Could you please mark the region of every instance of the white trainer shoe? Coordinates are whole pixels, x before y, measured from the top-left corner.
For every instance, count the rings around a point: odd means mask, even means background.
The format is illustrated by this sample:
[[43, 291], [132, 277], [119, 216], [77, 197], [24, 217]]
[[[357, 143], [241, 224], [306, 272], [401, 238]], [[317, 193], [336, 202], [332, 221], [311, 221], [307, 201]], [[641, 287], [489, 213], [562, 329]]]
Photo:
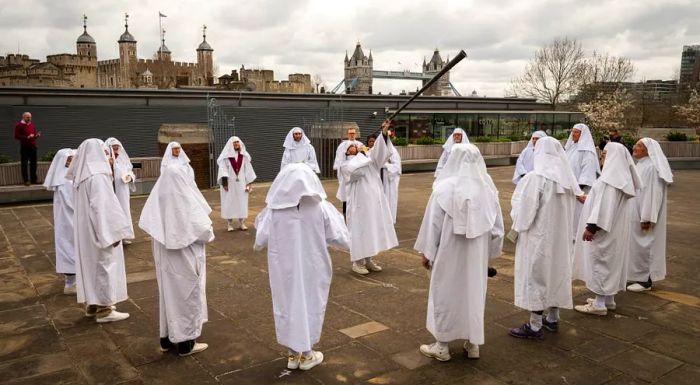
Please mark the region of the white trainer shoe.
[[642, 292], [651, 290], [651, 286], [647, 287], [645, 287], [638, 283], [634, 283], [626, 287], [627, 291], [636, 292]]
[[[616, 303], [614, 302], [610, 303], [606, 303], [605, 305], [607, 309], [612, 311], [616, 310]], [[593, 298], [589, 298], [586, 300], [588, 304], [593, 304], [595, 300]]]
[[314, 367], [322, 363], [324, 356], [321, 352], [312, 350], [310, 356], [306, 356], [302, 355], [300, 359], [299, 369], [304, 370], [309, 370]]
[[245, 231], [249, 230], [248, 229], [248, 227], [244, 224], [246, 223], [241, 223], [240, 228], [240, 230]]
[[228, 221], [227, 224], [227, 231], [229, 232], [233, 232], [235, 229], [235, 227], [234, 227], [232, 222]]
[[121, 241], [124, 243], [122, 244], [126, 245], [130, 245], [134, 242], [131, 240], [125, 239]]
[[289, 354], [288, 357], [287, 368], [291, 370], [295, 370], [299, 368], [300, 364], [301, 355], [302, 354], [299, 353], [295, 354]]
[[370, 258], [369, 258], [365, 261], [365, 265], [366, 269], [372, 272], [380, 272], [382, 271], [382, 267], [380, 266]]
[[463, 345], [465, 351], [466, 351], [468, 359], [478, 359], [480, 358], [479, 351], [479, 345], [475, 344], [473, 344], [469, 341], [465, 341], [464, 346]]
[[74, 295], [77, 293], [76, 286], [77, 285], [72, 285], [74, 286], [64, 286], [63, 293], [65, 295]]
[[608, 309], [604, 307], [603, 308], [599, 308], [595, 307], [593, 303], [588, 303], [584, 305], [577, 305], [573, 308], [577, 311], [582, 313], [602, 316], [608, 315], [607, 314]]
[[435, 343], [428, 345], [421, 345], [419, 349], [422, 354], [428, 357], [434, 358], [439, 361], [443, 362], [451, 360], [451, 356], [449, 352], [449, 348], [441, 349], [436, 341]]
[[187, 356], [201, 352], [207, 349], [209, 344], [196, 342], [195, 343], [192, 349], [192, 350], [186, 353], [179, 354], [179, 356]]
[[129, 313], [125, 313], [119, 312], [115, 310], [112, 310], [109, 315], [108, 315], [104, 317], [100, 317], [96, 318], [96, 322], [99, 323], [104, 323], [115, 322], [127, 319], [130, 317]]
[[352, 266], [352, 271], [356, 273], [361, 275], [365, 275], [369, 274], [369, 270], [363, 265], [355, 263], [353, 263]]

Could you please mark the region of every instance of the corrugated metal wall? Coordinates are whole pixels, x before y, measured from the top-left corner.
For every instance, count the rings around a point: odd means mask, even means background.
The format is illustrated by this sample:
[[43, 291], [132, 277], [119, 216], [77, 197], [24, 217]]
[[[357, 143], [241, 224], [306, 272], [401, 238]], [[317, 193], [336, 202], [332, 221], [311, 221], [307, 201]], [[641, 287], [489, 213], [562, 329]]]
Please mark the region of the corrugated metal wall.
[[[268, 94], [172, 90], [154, 91], [132, 90], [97, 90], [24, 88], [0, 88], [0, 153], [16, 160], [19, 156], [19, 145], [13, 138], [14, 126], [24, 111], [31, 111], [35, 123], [43, 135], [39, 142], [39, 157], [48, 151], [68, 147], [76, 148], [85, 138], [97, 137], [104, 139], [111, 136], [119, 138], [131, 157], [159, 156], [157, 137], [159, 127], [165, 123], [207, 123], [207, 96], [216, 97], [218, 103], [227, 116], [235, 117], [235, 132], [248, 145], [259, 180], [270, 180], [277, 174], [283, 151], [283, 142], [286, 134], [294, 125], [307, 129], [322, 119], [357, 123], [363, 137], [379, 128], [385, 109], [395, 109], [405, 100], [406, 96], [332, 95], [304, 94]], [[432, 109], [452, 109], [469, 108], [527, 110], [539, 107], [533, 100], [519, 99], [485, 99], [446, 97], [425, 97], [415, 101], [415, 108]]]

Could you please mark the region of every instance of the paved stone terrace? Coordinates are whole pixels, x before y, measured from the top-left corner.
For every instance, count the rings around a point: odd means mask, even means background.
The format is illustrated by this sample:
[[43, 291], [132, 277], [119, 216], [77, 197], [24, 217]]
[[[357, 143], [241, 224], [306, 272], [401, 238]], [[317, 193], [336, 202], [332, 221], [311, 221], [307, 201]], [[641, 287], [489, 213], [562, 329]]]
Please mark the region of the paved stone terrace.
[[[308, 372], [286, 370], [285, 348], [276, 345], [265, 254], [251, 251], [255, 231], [226, 233], [224, 221], [218, 218], [218, 191], [205, 192], [214, 209], [216, 239], [208, 249], [207, 291], [210, 317], [200, 341], [210, 343], [208, 351], [183, 359], [173, 353], [161, 354], [158, 349], [158, 294], [149, 239], [138, 229], [136, 242], [125, 250], [130, 299], [118, 307], [131, 313], [130, 320], [101, 326], [86, 318], [73, 297], [62, 295], [62, 278], [54, 274], [54, 254], [51, 204], [0, 208], [0, 377], [5, 384], [250, 384], [287, 383], [308, 384], [636, 384], [700, 384], [700, 258], [696, 242], [700, 234], [698, 192], [700, 188], [700, 171], [677, 171], [669, 196], [668, 279], [646, 294], [623, 293], [617, 297], [618, 310], [605, 317], [585, 316], [565, 309], [559, 334], [548, 333], [544, 341], [521, 341], [508, 336], [506, 330], [527, 320], [527, 313], [513, 306], [513, 244], [506, 243], [505, 256], [494, 261], [500, 275], [490, 280], [486, 310], [486, 342], [479, 361], [466, 360], [459, 341], [451, 344], [453, 360], [443, 364], [420, 356], [418, 345], [433, 340], [424, 328], [427, 297], [428, 278], [412, 248], [432, 184], [432, 174], [413, 174], [402, 177], [398, 224], [399, 247], [377, 257], [386, 270], [363, 278], [351, 273], [348, 253], [333, 250], [334, 275], [320, 348], [326, 355], [324, 364]], [[501, 191], [504, 218], [509, 222], [512, 167], [489, 169]], [[266, 188], [260, 185], [252, 194], [250, 219], [263, 207]], [[137, 222], [144, 197], [132, 198], [133, 219]], [[587, 298], [586, 289], [577, 284], [574, 291], [576, 304]], [[328, 196], [335, 195], [336, 182], [326, 181]]]

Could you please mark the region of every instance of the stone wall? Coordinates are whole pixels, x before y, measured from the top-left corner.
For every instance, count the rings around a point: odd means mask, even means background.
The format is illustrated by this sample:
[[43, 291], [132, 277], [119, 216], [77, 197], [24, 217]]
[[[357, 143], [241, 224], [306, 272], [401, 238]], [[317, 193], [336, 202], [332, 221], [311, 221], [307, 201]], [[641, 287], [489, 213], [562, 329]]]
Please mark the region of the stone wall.
[[168, 144], [173, 141], [180, 143], [182, 148], [190, 159], [195, 175], [195, 179], [198, 187], [202, 189], [210, 187], [209, 135], [209, 129], [207, 124], [190, 123], [192, 124], [162, 124], [158, 133], [158, 145], [160, 155], [164, 154]]

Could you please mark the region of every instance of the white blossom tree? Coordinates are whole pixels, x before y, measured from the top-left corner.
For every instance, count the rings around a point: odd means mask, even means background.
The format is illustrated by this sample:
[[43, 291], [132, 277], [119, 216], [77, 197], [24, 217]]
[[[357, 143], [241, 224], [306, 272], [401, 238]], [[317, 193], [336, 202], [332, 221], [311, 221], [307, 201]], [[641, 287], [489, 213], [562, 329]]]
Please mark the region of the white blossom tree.
[[579, 103], [577, 107], [584, 114], [585, 118], [591, 129], [599, 134], [603, 134], [606, 130], [616, 129], [624, 133], [636, 134], [635, 129], [630, 129], [627, 123], [629, 110], [632, 105], [632, 99], [625, 89], [619, 88], [612, 92], [600, 92], [588, 102]]
[[678, 117], [686, 122], [691, 125], [697, 126], [700, 125], [700, 95], [697, 90], [692, 90], [688, 101], [686, 104], [674, 105], [674, 110]]

